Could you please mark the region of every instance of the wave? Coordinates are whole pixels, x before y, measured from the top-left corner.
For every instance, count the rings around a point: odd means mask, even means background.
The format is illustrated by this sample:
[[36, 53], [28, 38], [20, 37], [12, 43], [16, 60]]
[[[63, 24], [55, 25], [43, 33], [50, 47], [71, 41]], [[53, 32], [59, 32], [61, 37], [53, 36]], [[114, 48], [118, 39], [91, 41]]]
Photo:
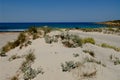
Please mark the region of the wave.
[[27, 30], [25, 29], [0, 29], [0, 32], [21, 32]]

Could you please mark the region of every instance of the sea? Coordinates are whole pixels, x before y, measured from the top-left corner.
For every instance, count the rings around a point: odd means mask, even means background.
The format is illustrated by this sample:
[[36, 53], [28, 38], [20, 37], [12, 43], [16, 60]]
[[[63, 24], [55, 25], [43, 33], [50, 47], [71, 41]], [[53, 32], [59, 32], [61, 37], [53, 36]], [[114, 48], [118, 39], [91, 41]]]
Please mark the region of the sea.
[[95, 22], [30, 22], [24, 23], [26, 22], [22, 23], [0, 23], [0, 32], [8, 32], [19, 31], [23, 31], [31, 27], [44, 27], [45, 26], [55, 28], [99, 28], [106, 27], [106, 25], [94, 23]]

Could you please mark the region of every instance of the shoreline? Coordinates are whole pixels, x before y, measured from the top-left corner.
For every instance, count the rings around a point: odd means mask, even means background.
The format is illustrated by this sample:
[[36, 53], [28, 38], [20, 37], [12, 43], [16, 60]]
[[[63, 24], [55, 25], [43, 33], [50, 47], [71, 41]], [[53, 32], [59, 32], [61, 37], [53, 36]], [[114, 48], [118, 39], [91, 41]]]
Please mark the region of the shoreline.
[[[89, 76], [89, 73], [91, 77], [92, 80], [115, 80], [119, 80], [120, 72], [120, 68], [118, 64], [113, 63], [111, 57], [116, 59], [116, 56], [120, 61], [120, 52], [118, 52], [112, 48], [105, 48], [98, 45], [97, 44], [100, 44], [105, 43], [117, 47], [120, 45], [119, 40], [120, 42], [120, 37], [118, 36], [100, 33], [101, 32], [83, 32], [79, 30], [75, 29], [76, 30], [69, 30], [69, 37], [71, 37], [72, 37], [71, 34], [73, 35], [77, 35], [82, 39], [89, 37], [92, 38], [95, 43], [96, 44], [89, 43], [82, 43], [82, 46], [71, 47], [61, 42], [63, 41], [61, 37], [55, 38], [51, 36], [53, 36], [62, 34], [62, 32], [58, 30], [54, 30], [46, 34], [49, 35], [48, 38], [42, 37], [30, 40], [32, 44], [27, 44], [27, 47], [24, 43], [21, 49], [19, 44], [19, 46], [12, 49], [6, 53], [8, 55], [4, 57], [0, 57], [1, 62], [0, 65], [0, 70], [2, 70], [0, 74], [1, 79], [3, 80], [7, 80], [8, 77], [13, 80], [14, 76], [20, 80], [23, 80], [24, 78], [23, 73], [25, 76], [25, 72], [21, 73], [17, 72], [22, 66], [22, 62], [23, 64], [25, 59], [27, 62], [27, 58], [23, 56], [28, 56], [33, 49], [32, 55], [33, 53], [32, 57], [36, 59], [33, 64], [30, 65], [33, 67], [29, 67], [36, 72], [40, 65], [40, 67], [41, 71], [45, 74], [37, 74], [33, 80], [45, 79], [46, 80], [52, 80], [56, 79], [61, 80], [75, 80], [84, 78], [89, 79], [90, 79]], [[19, 33], [20, 32], [2, 32], [0, 36], [0, 48], [4, 45], [9, 41], [15, 40], [18, 37]], [[74, 63], [72, 63], [74, 66], [79, 60], [80, 66], [78, 64], [78, 68], [75, 66], [75, 68], [70, 68], [73, 70], [68, 71], [69, 70], [69, 65], [67, 65], [67, 72], [66, 70], [65, 72], [66, 62], [71, 64], [71, 62], [71, 61]], [[51, 43], [47, 42], [47, 38], [48, 39], [55, 41]], [[71, 75], [71, 73], [76, 75], [81, 74], [79, 75], [83, 75], [82, 77]], [[74, 39], [74, 36], [73, 39], [69, 38], [75, 43], [73, 40], [76, 40], [77, 42], [77, 38]], [[87, 76], [84, 76], [84, 72], [88, 74]], [[92, 62], [89, 62], [89, 60], [85, 60], [88, 59], [92, 60]], [[66, 31], [63, 30], [64, 34], [65, 32], [64, 37], [66, 33]], [[68, 38], [66, 37], [63, 39], [67, 40]], [[97, 71], [97, 73], [99, 72], [101, 74], [96, 74]], [[81, 72], [77, 72], [76, 74], [76, 70]], [[21, 76], [17, 76], [18, 73]], [[107, 75], [111, 77], [104, 76]], [[54, 40], [52, 39], [56, 39], [56, 41]], [[50, 35], [51, 37], [51, 38], [49, 37]], [[63, 65], [63, 66], [61, 65], [62, 63]], [[108, 68], [111, 67], [111, 69]], [[115, 71], [118, 70], [118, 72]], [[91, 75], [91, 74], [95, 74], [93, 75]], [[91, 51], [92, 53], [89, 52]], [[118, 67], [115, 66], [117, 65]], [[101, 78], [98, 77], [100, 76]], [[93, 78], [96, 77], [95, 79]], [[102, 73], [101, 71], [102, 69]]]
[[19, 33], [24, 31], [6, 31], [4, 32], [0, 32], [1, 33]]

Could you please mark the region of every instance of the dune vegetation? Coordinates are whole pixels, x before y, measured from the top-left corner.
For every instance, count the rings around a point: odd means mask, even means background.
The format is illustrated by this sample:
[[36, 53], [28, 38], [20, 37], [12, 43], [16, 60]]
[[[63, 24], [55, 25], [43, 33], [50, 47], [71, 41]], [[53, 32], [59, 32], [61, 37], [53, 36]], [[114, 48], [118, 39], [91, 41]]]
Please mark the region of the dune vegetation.
[[[2, 75], [0, 72], [0, 76], [2, 80], [7, 80], [8, 76], [10, 80], [40, 80], [38, 79], [52, 80], [56, 79], [61, 80], [83, 80], [87, 79], [94, 80], [119, 80], [120, 73], [119, 69], [120, 63], [120, 51], [119, 47], [116, 47], [104, 42], [106, 36], [114, 37], [114, 35], [110, 35], [108, 34], [106, 35], [100, 32], [99, 33], [93, 32], [89, 32], [89, 34], [86, 32], [80, 30], [64, 29], [53, 29], [48, 27], [44, 27], [40, 28], [31, 27], [31, 28], [25, 31], [20, 33], [16, 40], [12, 42], [8, 42], [5, 46], [3, 46], [0, 53], [1, 53], [1, 61], [0, 65], [4, 66], [5, 70], [3, 70], [2, 69], [4, 67], [0, 67], [0, 68], [2, 71]], [[100, 37], [100, 35], [104, 36], [101, 40], [97, 39], [99, 34]], [[97, 35], [97, 37], [92, 37], [90, 33]], [[117, 38], [116, 37], [114, 38], [119, 39], [118, 35]], [[11, 69], [7, 68], [8, 65]], [[107, 75], [111, 77], [104, 76]], [[116, 73], [115, 69], [116, 70], [118, 71]], [[85, 34], [87, 35], [89, 36], [85, 36]], [[115, 44], [114, 40], [113, 41]], [[9, 74], [8, 72], [9, 69]]]

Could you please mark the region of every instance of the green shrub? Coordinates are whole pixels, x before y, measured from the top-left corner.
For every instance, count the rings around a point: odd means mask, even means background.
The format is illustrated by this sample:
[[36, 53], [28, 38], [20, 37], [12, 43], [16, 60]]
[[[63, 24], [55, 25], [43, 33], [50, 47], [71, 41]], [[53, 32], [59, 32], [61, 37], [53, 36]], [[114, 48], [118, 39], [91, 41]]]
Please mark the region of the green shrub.
[[88, 78], [92, 77], [96, 75], [97, 71], [96, 70], [90, 73], [83, 73], [83, 77], [87, 77]]
[[52, 40], [50, 36], [49, 35], [45, 35], [44, 40], [45, 38], [45, 42], [51, 44], [52, 42]]
[[27, 44], [31, 45], [33, 43], [30, 41], [28, 41]]
[[20, 33], [17, 39], [17, 40], [14, 41], [12, 45], [12, 48], [10, 49], [12, 49], [18, 46], [23, 44], [26, 40], [26, 37], [24, 32]]
[[63, 72], [67, 72], [68, 70], [68, 72], [75, 68], [80, 67], [78, 66], [82, 63], [72, 61], [68, 61], [67, 63], [66, 61], [64, 65], [63, 63], [61, 64], [62, 70]]
[[58, 42], [58, 38], [55, 34], [55, 36], [44, 35], [46, 36], [44, 38], [46, 43], [51, 44], [53, 42]]
[[92, 32], [92, 29], [90, 28], [85, 28], [81, 29], [83, 32]]
[[95, 55], [93, 51], [87, 50], [83, 50], [83, 52], [88, 53], [90, 54], [88, 55], [92, 55], [90, 56], [95, 57]]
[[30, 66], [30, 63], [26, 61], [23, 61], [21, 66], [20, 69], [23, 73], [28, 69], [28, 66]]
[[78, 57], [80, 55], [76, 53], [77, 54], [73, 53], [74, 58], [75, 57]]
[[30, 63], [34, 62], [35, 58], [35, 54], [34, 56], [33, 52], [29, 51], [31, 52], [25, 56], [25, 59], [27, 60], [23, 61], [23, 62], [20, 68], [20, 69], [23, 73], [23, 79], [26, 80], [30, 80], [36, 77], [39, 73], [43, 74], [44, 73], [42, 69], [42, 68], [35, 69], [31, 68], [31, 66], [32, 64]]
[[[18, 37], [14, 42], [9, 42], [4, 46], [2, 47], [2, 51], [6, 53], [7, 52], [12, 49], [19, 46], [20, 45], [21, 45], [27, 41], [27, 37], [25, 32], [21, 32]], [[37, 31], [37, 29], [33, 27], [27, 30], [31, 33], [35, 33], [33, 35], [33, 39], [34, 39], [38, 38]]]
[[114, 64], [115, 65], [116, 65], [120, 64], [120, 59], [119, 58], [112, 55], [110, 55], [110, 60], [112, 60]]
[[26, 61], [30, 62], [34, 62], [35, 58], [36, 58], [34, 54], [32, 53], [34, 52], [30, 52], [30, 53], [26, 55], [25, 60], [26, 58]]
[[31, 68], [32, 67], [28, 67], [23, 76], [24, 80], [30, 80], [35, 78], [39, 73], [43, 74], [45, 72], [42, 71], [42, 67], [40, 70], [40, 68], [36, 70]]
[[81, 30], [84, 32], [102, 32], [102, 29], [100, 28], [82, 28]]
[[37, 33], [38, 32], [36, 27], [30, 27], [28, 30], [28, 32], [32, 33], [30, 34]]
[[94, 59], [90, 58], [91, 59], [86, 59], [88, 63], [89, 62], [93, 62], [99, 64], [101, 64], [101, 61], [98, 61]]
[[82, 46], [83, 42], [81, 38], [78, 36], [77, 35], [73, 35], [72, 42], [73, 40], [73, 42], [78, 44], [78, 46]]
[[107, 48], [111, 46], [105, 43], [103, 43], [102, 42], [101, 47], [104, 47]]
[[33, 36], [33, 40], [38, 39], [36, 38], [40, 38], [39, 37], [37, 33], [34, 33]]
[[13, 76], [10, 80], [19, 80], [17, 76]]
[[72, 48], [81, 47], [83, 43], [81, 38], [80, 37], [76, 35], [72, 35], [66, 34], [67, 35], [63, 34], [61, 36], [62, 41], [63, 39], [62, 43], [67, 47], [71, 48], [72, 46]]
[[44, 36], [48, 33], [52, 31], [53, 29], [49, 27], [43, 27], [41, 28], [44, 32]]
[[116, 65], [120, 64], [120, 59], [116, 59], [114, 62], [114, 65]]
[[92, 38], [87, 37], [89, 38], [84, 38], [83, 41], [84, 44], [88, 43], [95, 44], [95, 40]]
[[116, 31], [112, 28], [109, 28], [106, 30], [111, 31]]
[[69, 48], [73, 47], [73, 44], [68, 41], [65, 41], [61, 43], [66, 47], [70, 47]]
[[21, 34], [17, 37], [19, 38], [17, 39], [20, 44], [24, 43], [26, 41], [26, 37], [24, 32], [20, 33]]
[[98, 61], [94, 59], [90, 58], [86, 58], [85, 61], [90, 62], [91, 62], [104, 66], [102, 67], [106, 67], [107, 66], [100, 61]]
[[29, 61], [24, 61], [21, 66], [20, 68], [23, 73], [23, 78], [26, 80], [30, 80], [36, 77], [39, 73], [43, 74], [44, 73], [42, 69], [43, 68], [39, 68], [36, 70], [32, 68], [31, 67], [31, 63], [27, 62]]
[[51, 37], [53, 42], [58, 42], [58, 40], [59, 36], [57, 35]]
[[6, 52], [5, 53], [14, 48], [13, 43], [14, 42], [9, 42], [4, 46], [2, 47], [2, 51]]
[[18, 56], [15, 54], [16, 55], [12, 55], [8, 60], [10, 61], [20, 58], [20, 56]]
[[6, 55], [7, 54], [3, 51], [1, 51], [0, 54], [1, 57], [5, 57]]
[[120, 51], [120, 48], [118, 48], [114, 46], [109, 45], [105, 43], [103, 43], [102, 42], [101, 47], [114, 49], [116, 51]]

